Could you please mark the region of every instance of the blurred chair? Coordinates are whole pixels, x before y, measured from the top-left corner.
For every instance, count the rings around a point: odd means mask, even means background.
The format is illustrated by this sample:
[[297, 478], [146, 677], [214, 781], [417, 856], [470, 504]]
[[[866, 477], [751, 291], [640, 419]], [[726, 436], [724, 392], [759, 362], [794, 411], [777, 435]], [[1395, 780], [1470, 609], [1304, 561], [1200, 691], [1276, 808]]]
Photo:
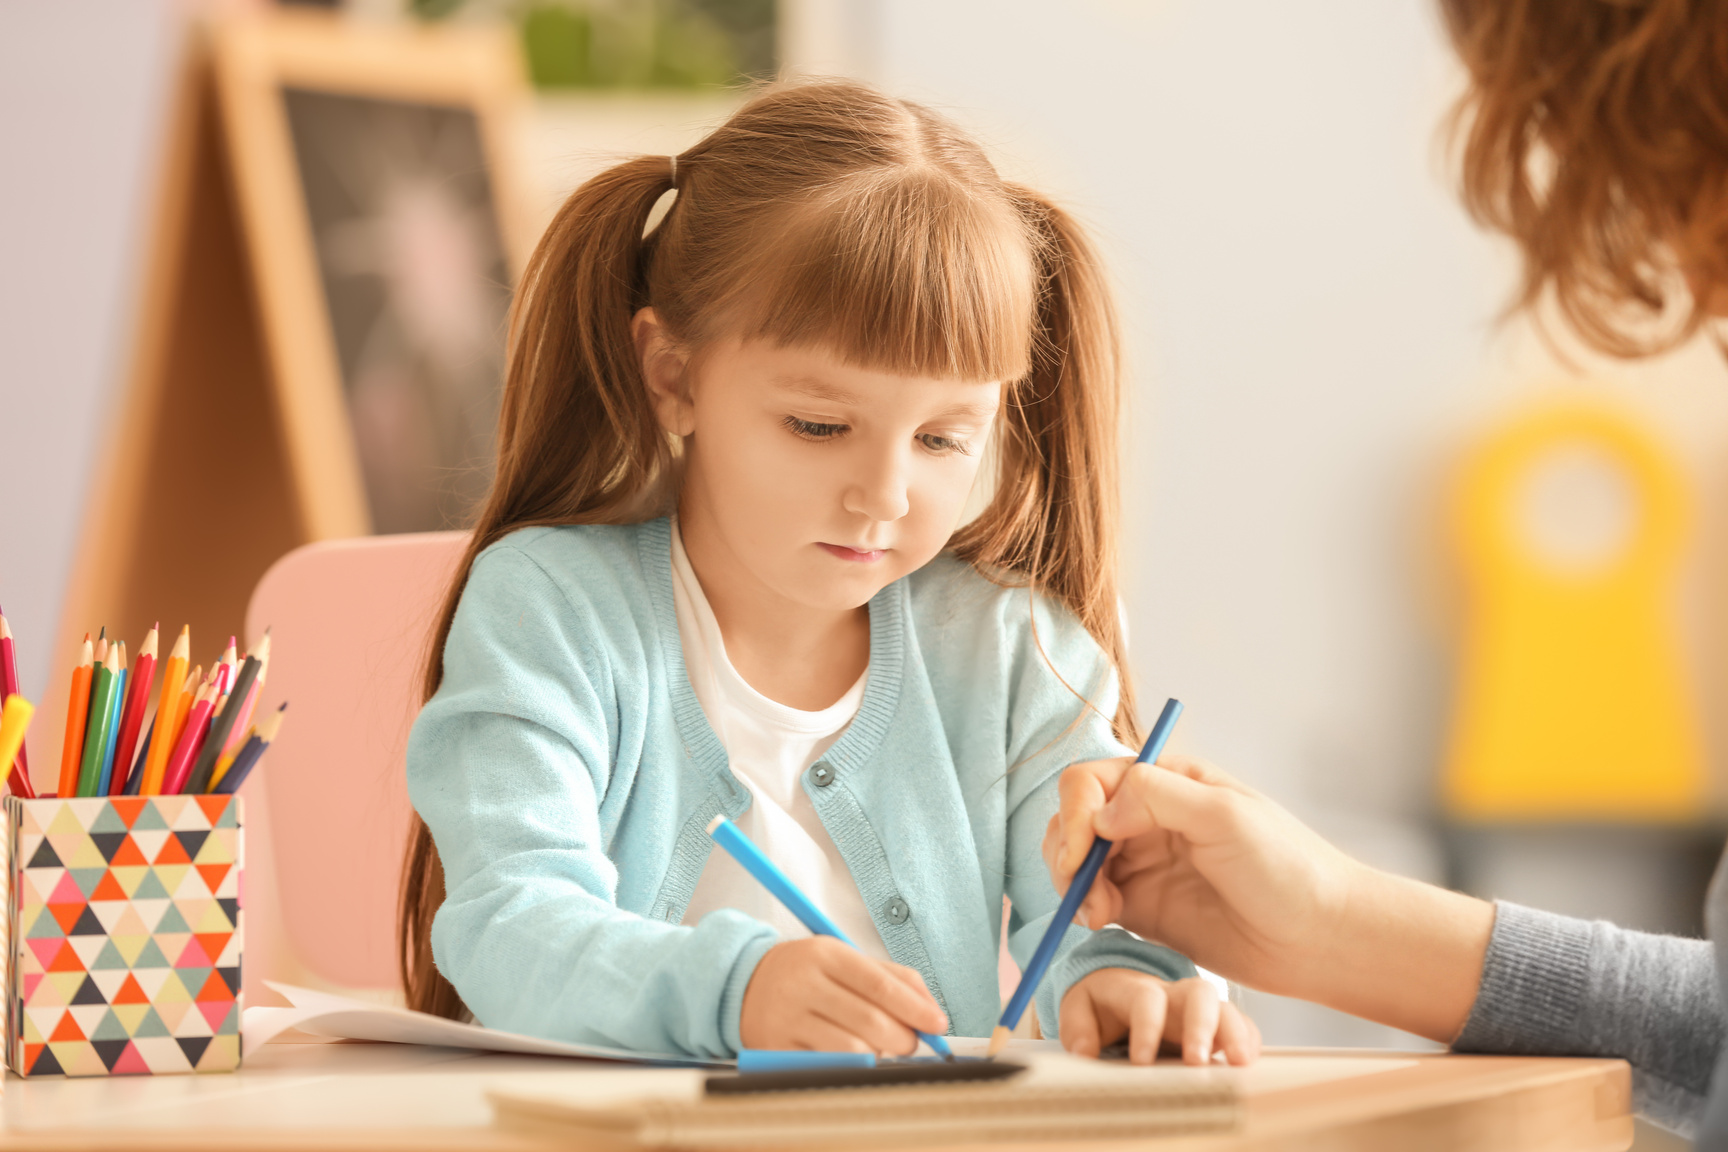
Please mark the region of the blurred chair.
[[463, 532], [397, 535], [313, 543], [284, 555], [266, 572], [253, 594], [247, 616], [247, 638], [254, 642], [269, 626], [273, 640], [271, 668], [259, 710], [289, 701], [288, 722], [263, 764], [240, 791], [246, 800], [245, 993], [249, 1004], [279, 1002], [262, 987], [266, 978], [378, 1000], [401, 1002], [394, 941], [401, 861], [411, 812], [405, 789], [404, 760], [408, 731], [421, 702], [421, 676], [431, 627], [468, 536]]

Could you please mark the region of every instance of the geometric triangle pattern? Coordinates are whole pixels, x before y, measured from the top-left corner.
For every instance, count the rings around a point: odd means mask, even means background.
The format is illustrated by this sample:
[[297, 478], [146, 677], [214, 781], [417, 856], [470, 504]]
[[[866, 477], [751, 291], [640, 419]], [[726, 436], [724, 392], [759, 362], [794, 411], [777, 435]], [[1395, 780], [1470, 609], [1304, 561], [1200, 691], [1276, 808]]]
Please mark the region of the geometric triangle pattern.
[[240, 1065], [243, 837], [240, 798], [229, 794], [23, 800], [7, 795], [0, 825], [0, 909], [0, 991], [4, 991], [5, 1063], [21, 1076], [87, 1076], [231, 1071]]

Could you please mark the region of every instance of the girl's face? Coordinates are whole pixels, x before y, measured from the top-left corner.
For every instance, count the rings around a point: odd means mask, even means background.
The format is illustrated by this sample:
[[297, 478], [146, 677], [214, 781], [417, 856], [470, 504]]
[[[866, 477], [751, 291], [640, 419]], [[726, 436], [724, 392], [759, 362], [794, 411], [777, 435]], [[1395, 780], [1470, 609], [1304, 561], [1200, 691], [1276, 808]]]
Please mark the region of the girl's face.
[[683, 532], [694, 557], [705, 551], [723, 575], [809, 609], [854, 610], [891, 582], [921, 567], [938, 553], [954, 531], [976, 475], [1001, 397], [1001, 384], [901, 376], [847, 365], [825, 350], [729, 340], [715, 344], [693, 362], [672, 350], [649, 309], [635, 322], [648, 382], [663, 427], [685, 437], [686, 469], [679, 501]]

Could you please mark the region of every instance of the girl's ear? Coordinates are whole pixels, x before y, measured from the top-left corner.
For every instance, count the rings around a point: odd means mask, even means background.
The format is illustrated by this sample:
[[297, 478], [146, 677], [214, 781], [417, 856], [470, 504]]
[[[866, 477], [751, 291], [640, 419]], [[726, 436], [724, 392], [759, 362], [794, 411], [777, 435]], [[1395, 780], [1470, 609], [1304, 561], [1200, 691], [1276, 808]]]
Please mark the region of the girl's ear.
[[643, 379], [658, 420], [665, 432], [685, 437], [694, 431], [694, 406], [688, 390], [687, 372], [689, 355], [680, 349], [652, 308], [644, 307], [632, 317], [631, 331], [641, 365]]

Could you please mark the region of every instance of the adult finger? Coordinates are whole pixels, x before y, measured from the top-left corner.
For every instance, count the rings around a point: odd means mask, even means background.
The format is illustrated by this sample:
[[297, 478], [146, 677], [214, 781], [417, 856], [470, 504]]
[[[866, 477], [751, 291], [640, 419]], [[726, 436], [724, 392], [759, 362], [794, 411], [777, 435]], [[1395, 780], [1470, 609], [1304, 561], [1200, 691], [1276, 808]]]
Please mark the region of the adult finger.
[[831, 953], [825, 958], [824, 969], [835, 983], [880, 1009], [909, 1028], [938, 1033], [946, 1032], [947, 1019], [921, 980], [915, 986], [890, 973], [888, 967], [851, 949], [845, 949], [843, 953]]
[[1254, 1023], [1233, 1004], [1225, 1003], [1221, 1006], [1216, 1046], [1224, 1052], [1228, 1062], [1233, 1065], [1246, 1065], [1257, 1059], [1260, 1051], [1260, 1034]]
[[1150, 1064], [1155, 1061], [1163, 1039], [1169, 999], [1163, 985], [1145, 981], [1137, 990], [1130, 1007], [1129, 1055], [1132, 1064]]
[[1095, 828], [1096, 815], [1105, 805], [1127, 768], [1127, 758], [1086, 762], [1068, 766], [1059, 779], [1060, 807], [1058, 817], [1060, 824], [1054, 858], [1048, 861], [1058, 891], [1065, 892], [1069, 881], [1084, 859], [1098, 833]]
[[1198, 781], [1179, 772], [1154, 765], [1136, 764], [1128, 771], [1106, 805], [1096, 815], [1098, 834], [1117, 841], [1163, 828], [1191, 839], [1214, 838], [1230, 817], [1230, 806], [1240, 802], [1240, 793], [1226, 786]]
[[1193, 978], [1182, 983], [1186, 985], [1181, 1026], [1183, 1061], [1192, 1064], [1206, 1064], [1211, 1062], [1214, 1041], [1218, 1030], [1220, 1014], [1220, 1003], [1216, 991], [1209, 982], [1199, 978]]
[[1098, 1009], [1087, 989], [1078, 989], [1063, 997], [1059, 1011], [1059, 1036], [1064, 1047], [1070, 1052], [1083, 1057], [1097, 1057], [1102, 1049], [1102, 1044]]

